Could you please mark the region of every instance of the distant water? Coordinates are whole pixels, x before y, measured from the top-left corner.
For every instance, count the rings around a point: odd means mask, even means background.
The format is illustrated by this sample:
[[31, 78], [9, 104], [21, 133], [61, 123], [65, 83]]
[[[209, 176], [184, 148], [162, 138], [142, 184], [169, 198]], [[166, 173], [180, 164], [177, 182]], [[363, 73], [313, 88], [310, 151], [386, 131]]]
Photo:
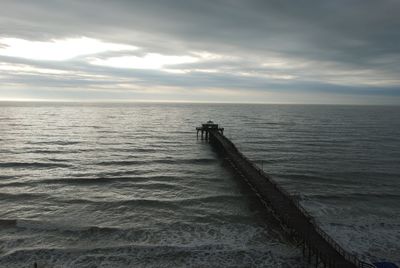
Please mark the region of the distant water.
[[201, 122], [212, 119], [224, 126], [227, 134], [248, 157], [260, 165], [293, 194], [300, 197], [302, 203], [321, 224], [342, 246], [363, 258], [373, 260], [384, 259], [400, 263], [400, 107], [305, 106], [295, 105], [145, 104], [78, 104], [0, 103], [0, 267], [29, 267], [34, 261], [49, 267], [303, 267], [301, 251], [288, 241], [250, 192], [209, 145], [196, 139], [194, 128]]

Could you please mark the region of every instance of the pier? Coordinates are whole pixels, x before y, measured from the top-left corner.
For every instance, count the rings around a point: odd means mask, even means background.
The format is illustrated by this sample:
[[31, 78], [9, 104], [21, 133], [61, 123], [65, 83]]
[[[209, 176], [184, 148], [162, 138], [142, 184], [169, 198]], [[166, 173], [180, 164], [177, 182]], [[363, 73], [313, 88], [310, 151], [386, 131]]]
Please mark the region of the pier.
[[333, 268], [375, 268], [376, 266], [359, 260], [356, 256], [346, 251], [325, 232], [321, 229], [313, 218], [301, 205], [298, 200], [292, 196], [276, 182], [266, 173], [240, 152], [237, 148], [228, 138], [223, 135], [223, 129], [213, 122], [209, 121], [200, 127], [196, 127], [198, 137], [201, 131], [201, 138], [210, 142], [217, 150], [221, 152], [230, 163], [239, 176], [245, 181], [280, 224], [285, 233], [302, 249], [303, 256], [310, 266], [316, 267]]

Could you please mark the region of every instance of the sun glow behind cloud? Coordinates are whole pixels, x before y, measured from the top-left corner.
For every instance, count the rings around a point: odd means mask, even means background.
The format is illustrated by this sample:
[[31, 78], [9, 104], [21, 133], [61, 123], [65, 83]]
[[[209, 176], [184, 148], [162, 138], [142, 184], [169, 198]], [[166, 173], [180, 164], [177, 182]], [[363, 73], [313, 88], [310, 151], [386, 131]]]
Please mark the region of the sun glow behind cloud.
[[134, 56], [129, 56], [113, 57], [106, 59], [95, 59], [89, 62], [92, 63], [90, 64], [118, 68], [142, 69], [155, 70], [162, 70], [169, 69], [166, 67], [173, 65], [177, 65], [187, 63], [193, 63], [199, 61], [199, 59], [195, 57], [189, 56], [176, 56], [164, 55], [156, 53], [149, 53], [142, 57]]
[[33, 41], [16, 38], [0, 38], [0, 55], [5, 56], [23, 58], [35, 60], [62, 61], [72, 59], [76, 57], [110, 51], [136, 50], [138, 48], [134, 46], [103, 42], [99, 40], [85, 37], [78, 38], [56, 39], [45, 42], [41, 41]]

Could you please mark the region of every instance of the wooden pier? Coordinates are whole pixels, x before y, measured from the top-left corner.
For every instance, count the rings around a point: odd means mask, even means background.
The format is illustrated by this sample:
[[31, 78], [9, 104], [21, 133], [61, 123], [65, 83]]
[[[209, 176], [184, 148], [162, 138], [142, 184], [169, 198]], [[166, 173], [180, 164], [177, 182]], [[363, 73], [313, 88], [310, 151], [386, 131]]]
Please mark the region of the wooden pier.
[[200, 127], [196, 128], [198, 137], [201, 131], [201, 138], [207, 140], [226, 157], [236, 171], [245, 181], [260, 199], [265, 206], [280, 223], [282, 228], [302, 249], [303, 255], [310, 266], [329, 268], [375, 268], [374, 265], [361, 261], [355, 256], [346, 251], [325, 232], [320, 228], [313, 218], [299, 203], [299, 201], [292, 196], [275, 182], [272, 178], [250, 161], [247, 157], [243, 155], [231, 141], [223, 135], [223, 128], [210, 121]]

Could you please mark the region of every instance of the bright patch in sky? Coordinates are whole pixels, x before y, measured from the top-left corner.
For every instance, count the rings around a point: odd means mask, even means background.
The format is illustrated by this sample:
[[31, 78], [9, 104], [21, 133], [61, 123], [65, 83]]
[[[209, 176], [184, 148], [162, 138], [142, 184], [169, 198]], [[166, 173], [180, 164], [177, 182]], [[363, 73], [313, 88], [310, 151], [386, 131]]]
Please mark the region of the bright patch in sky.
[[102, 52], [112, 51], [135, 50], [139, 48], [133, 46], [103, 42], [99, 40], [85, 37], [79, 38], [55, 39], [47, 42], [37, 41], [32, 41], [16, 38], [0, 38], [0, 55], [5, 56], [31, 59], [36, 60], [62, 61], [71, 59], [80, 56], [94, 54]]
[[16, 64], [0, 63], [0, 71], [17, 73], [44, 74], [67, 74], [68, 72], [69, 71], [57, 70], [58, 69], [39, 68], [31, 66], [24, 64]]
[[195, 57], [189, 56], [169, 56], [156, 53], [149, 53], [142, 57], [134, 56], [130, 56], [114, 57], [106, 59], [96, 59], [90, 62], [91, 64], [111, 67], [118, 68], [146, 69], [157, 70], [161, 70], [165, 69], [165, 67], [173, 65], [178, 65], [180, 64], [197, 62], [199, 59]]

